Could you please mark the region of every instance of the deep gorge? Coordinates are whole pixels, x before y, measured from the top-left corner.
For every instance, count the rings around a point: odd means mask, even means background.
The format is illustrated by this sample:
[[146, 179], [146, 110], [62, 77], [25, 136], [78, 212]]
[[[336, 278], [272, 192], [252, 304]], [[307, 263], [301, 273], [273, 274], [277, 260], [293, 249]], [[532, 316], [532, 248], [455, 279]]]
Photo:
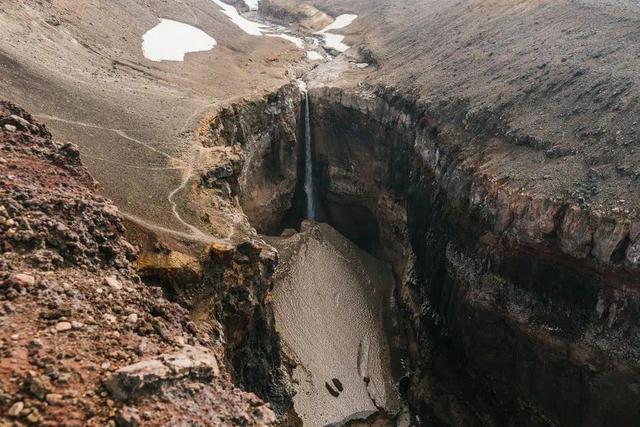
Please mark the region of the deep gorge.
[[[434, 106], [420, 103], [386, 88], [368, 88], [356, 92], [333, 88], [311, 88], [309, 92], [315, 180], [318, 197], [318, 220], [327, 222], [363, 249], [391, 265], [397, 285], [395, 295], [407, 339], [404, 344], [410, 360], [407, 378], [400, 383], [417, 422], [454, 425], [580, 425], [605, 422], [626, 423], [638, 416], [636, 346], [639, 339], [636, 321], [638, 306], [635, 249], [614, 218], [598, 218], [564, 201], [535, 199], [491, 178], [491, 165], [483, 159], [483, 150], [520, 150], [535, 154], [541, 149], [525, 137], [509, 134], [489, 111], [470, 112], [460, 103]], [[293, 83], [260, 101], [236, 104], [218, 113], [204, 133], [204, 143], [237, 148], [246, 158], [227, 173], [214, 174], [210, 188], [234, 194], [257, 232], [277, 236], [283, 229], [298, 227], [303, 215], [302, 97]], [[268, 368], [262, 377], [240, 383], [270, 401], [274, 383]], [[245, 358], [232, 358], [236, 372], [242, 371]], [[266, 326], [272, 327], [272, 318], [268, 309]], [[623, 395], [615, 391], [622, 387], [632, 391]]]

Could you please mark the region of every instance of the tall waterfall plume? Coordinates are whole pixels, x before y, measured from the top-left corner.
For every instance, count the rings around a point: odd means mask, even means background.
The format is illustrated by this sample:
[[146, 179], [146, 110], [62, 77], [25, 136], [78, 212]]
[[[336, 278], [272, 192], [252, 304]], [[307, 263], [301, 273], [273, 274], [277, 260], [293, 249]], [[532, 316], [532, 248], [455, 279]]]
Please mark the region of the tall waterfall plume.
[[310, 117], [308, 93], [305, 90], [304, 94], [305, 98], [305, 111], [304, 115], [305, 125], [304, 131], [305, 147], [304, 189], [306, 198], [306, 208], [305, 217], [312, 220], [316, 219], [316, 211], [314, 189], [313, 180], [311, 134]]

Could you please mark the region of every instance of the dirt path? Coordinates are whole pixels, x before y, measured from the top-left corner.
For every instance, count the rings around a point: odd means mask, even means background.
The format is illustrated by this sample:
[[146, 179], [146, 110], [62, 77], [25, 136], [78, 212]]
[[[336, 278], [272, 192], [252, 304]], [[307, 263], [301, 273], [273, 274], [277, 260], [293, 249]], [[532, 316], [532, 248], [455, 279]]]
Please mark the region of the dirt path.
[[35, 114], [34, 116], [44, 121], [51, 120], [60, 122], [72, 125], [96, 129], [99, 129], [115, 133], [123, 138], [140, 145], [168, 159], [178, 162], [182, 162], [182, 160], [176, 158], [160, 150], [145, 142], [130, 136], [123, 130], [110, 128], [94, 124], [65, 119], [45, 114]]
[[[190, 231], [190, 233], [182, 233], [176, 230], [172, 230], [153, 224], [127, 212], [123, 212], [127, 218], [144, 226], [155, 229], [160, 229], [164, 232], [168, 232], [199, 241], [206, 242], [210, 242], [218, 240], [209, 234], [204, 232], [194, 225], [186, 221], [180, 214], [176, 203], [173, 198], [187, 186], [194, 173], [192, 162], [187, 162], [172, 156], [154, 147], [150, 144], [130, 136], [124, 130], [110, 128], [94, 124], [75, 121], [44, 114], [39, 114], [35, 116], [44, 121], [51, 120], [77, 126], [104, 130], [115, 133], [123, 138], [140, 145], [162, 156], [168, 160], [183, 165], [178, 167], [144, 167], [133, 165], [124, 165], [120, 162], [118, 166], [122, 166], [146, 170], [182, 170], [184, 175], [180, 184], [168, 194], [167, 199], [172, 208], [172, 212], [176, 219]], [[200, 109], [188, 117], [182, 129], [186, 128], [193, 118], [202, 113], [204, 109]], [[102, 161], [116, 163], [105, 159], [89, 155], [85, 155], [87, 157]]]

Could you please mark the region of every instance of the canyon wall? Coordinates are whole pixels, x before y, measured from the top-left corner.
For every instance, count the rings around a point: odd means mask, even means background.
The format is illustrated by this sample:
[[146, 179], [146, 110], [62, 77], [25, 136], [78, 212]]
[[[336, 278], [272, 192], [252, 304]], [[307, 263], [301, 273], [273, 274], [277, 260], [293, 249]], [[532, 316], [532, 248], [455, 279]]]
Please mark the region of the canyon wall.
[[[212, 150], [224, 150], [227, 157], [213, 156], [214, 167], [202, 172], [202, 179], [199, 191], [206, 193], [203, 205], [207, 204], [208, 190], [213, 189], [215, 194], [225, 199], [237, 199], [252, 226], [262, 233], [275, 233], [286, 212], [290, 209], [297, 181], [299, 148], [298, 138], [301, 109], [301, 93], [296, 83], [289, 83], [273, 93], [254, 101], [243, 101], [232, 103], [207, 119], [199, 130], [201, 145]], [[206, 150], [203, 156], [210, 155]]]
[[272, 308], [267, 298], [272, 286], [272, 276], [276, 261], [275, 252], [267, 246], [246, 241], [235, 245], [221, 242], [208, 245], [197, 255], [189, 255], [195, 252], [166, 241], [162, 243], [157, 241], [144, 248], [136, 264], [137, 269], [147, 283], [156, 283], [162, 287], [168, 300], [177, 302], [188, 310], [193, 321], [202, 328], [208, 330], [223, 345], [233, 381], [243, 389], [254, 392], [271, 404], [273, 409], [282, 415], [290, 409], [293, 392], [281, 365], [280, 341], [275, 331]]
[[275, 250], [261, 240], [255, 232], [275, 232], [291, 206], [298, 175], [298, 126], [300, 111], [300, 91], [294, 83], [284, 86], [276, 92], [255, 100], [241, 100], [227, 105], [203, 121], [199, 130], [199, 138], [202, 148], [197, 162], [199, 166], [189, 184], [189, 203], [207, 220], [209, 232], [220, 237], [219, 241], [195, 247], [187, 246], [166, 236], [159, 239], [148, 239], [136, 266], [146, 280], [161, 283], [168, 297], [186, 307], [200, 325], [221, 325], [224, 345], [234, 381], [244, 389], [254, 392], [270, 403], [280, 416], [291, 409], [293, 392], [281, 361], [280, 341], [275, 331], [273, 313], [269, 297], [277, 256]]
[[[605, 423], [630, 424], [638, 415], [638, 295], [638, 223], [625, 214], [597, 212], [563, 198], [544, 198], [523, 191], [500, 175], [500, 163], [515, 156], [544, 157], [544, 148], [528, 137], [511, 133], [488, 111], [468, 111], [463, 104], [431, 106], [386, 89], [368, 88], [357, 92], [323, 87], [311, 90], [315, 152], [326, 219], [348, 236], [356, 226], [349, 223], [349, 213], [365, 212], [362, 217], [375, 216], [379, 230], [377, 255], [393, 264], [400, 283], [398, 292], [413, 339], [409, 346], [414, 368], [409, 395], [414, 408], [423, 416], [453, 424], [468, 423], [499, 424], [507, 423], [580, 425]], [[443, 361], [451, 368], [458, 373], [444, 373]]]
[[[399, 335], [393, 344], [406, 347], [410, 360], [407, 398], [421, 422], [466, 425], [631, 423], [638, 415], [638, 306], [639, 222], [628, 212], [596, 209], [567, 197], [541, 194], [502, 173], [504, 165], [562, 161], [546, 143], [512, 130], [491, 110], [469, 110], [463, 102], [430, 104], [385, 88], [364, 86], [357, 91], [319, 86], [310, 90], [315, 183], [320, 201], [319, 217], [369, 252], [392, 265], [398, 285], [395, 292], [409, 336], [408, 343]], [[186, 279], [175, 280], [182, 268], [156, 273], [172, 262], [147, 263], [147, 271], [169, 284], [170, 294], [189, 308], [193, 317], [223, 322], [228, 355], [237, 382], [270, 401], [281, 414], [290, 409], [291, 393], [280, 359], [280, 349], [268, 297], [278, 256], [255, 233], [275, 234], [302, 219], [300, 169], [300, 91], [294, 84], [262, 99], [232, 104], [208, 119], [199, 130], [204, 159], [191, 187], [192, 200], [210, 220], [214, 232], [219, 221], [226, 221], [232, 231], [225, 246], [210, 246], [202, 255], [189, 258]], [[180, 247], [154, 249], [175, 260]]]

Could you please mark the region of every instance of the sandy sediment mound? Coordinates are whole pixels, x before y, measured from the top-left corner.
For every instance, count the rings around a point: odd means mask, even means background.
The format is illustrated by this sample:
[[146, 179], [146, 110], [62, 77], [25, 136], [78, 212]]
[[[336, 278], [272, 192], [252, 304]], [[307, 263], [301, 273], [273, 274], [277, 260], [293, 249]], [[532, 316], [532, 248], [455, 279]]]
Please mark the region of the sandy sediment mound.
[[274, 306], [277, 329], [281, 335], [286, 351], [297, 364], [293, 371], [293, 377], [298, 380], [298, 393], [294, 398], [295, 409], [304, 422], [310, 425], [322, 425], [343, 420], [354, 414], [384, 408], [393, 412], [398, 406], [398, 397], [393, 389], [389, 358], [388, 340], [384, 331], [384, 316], [394, 283], [389, 266], [361, 250], [353, 243], [326, 224], [313, 224], [306, 222], [302, 233], [288, 238], [275, 238], [269, 240], [279, 248], [280, 261], [275, 273]]

